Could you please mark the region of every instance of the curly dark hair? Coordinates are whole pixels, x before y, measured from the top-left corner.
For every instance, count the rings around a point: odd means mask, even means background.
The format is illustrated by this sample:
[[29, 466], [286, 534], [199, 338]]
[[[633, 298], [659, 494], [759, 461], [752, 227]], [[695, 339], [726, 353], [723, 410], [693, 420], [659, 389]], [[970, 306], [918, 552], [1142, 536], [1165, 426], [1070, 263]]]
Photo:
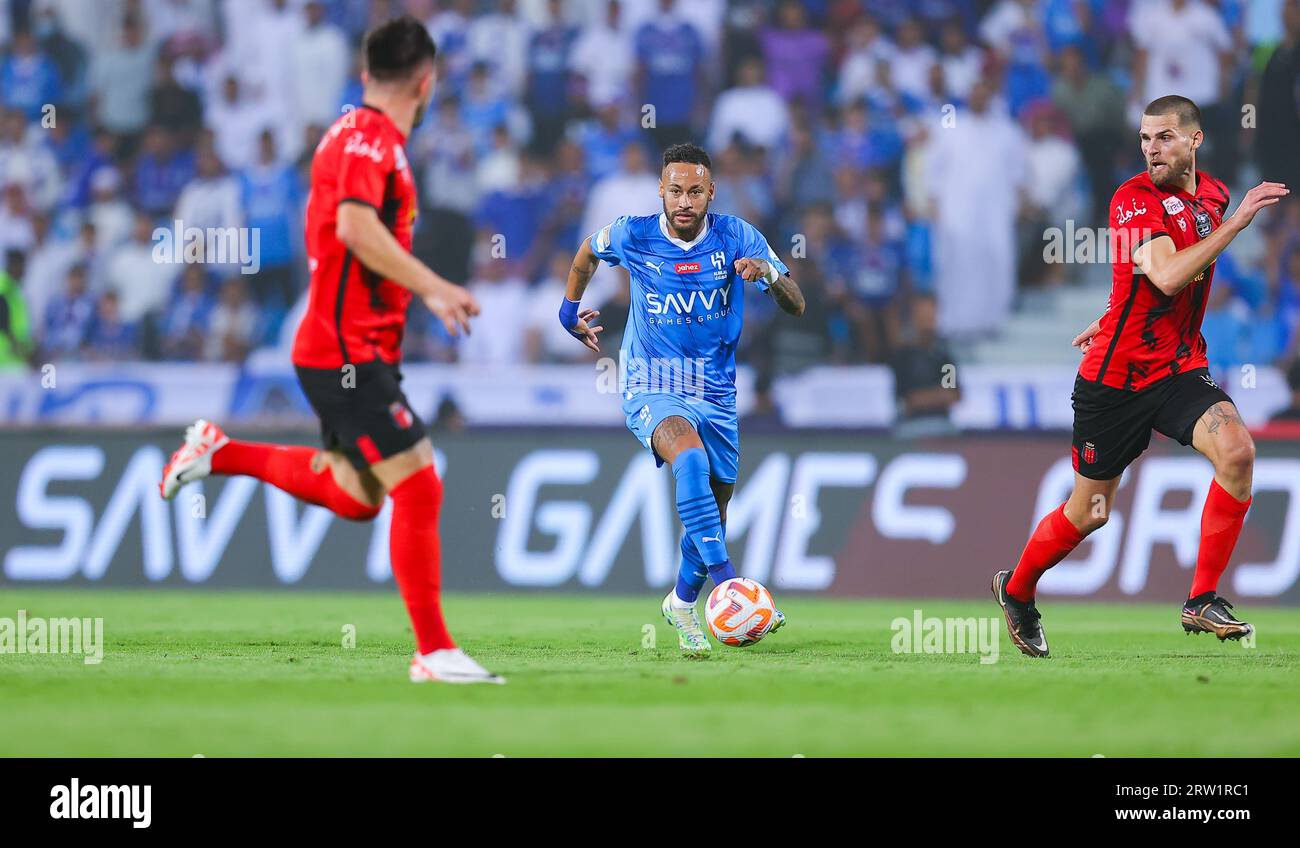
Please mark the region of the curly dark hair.
[[710, 156], [704, 149], [694, 143], [680, 143], [669, 146], [663, 153], [663, 168], [670, 164], [679, 163], [699, 164], [712, 171]]

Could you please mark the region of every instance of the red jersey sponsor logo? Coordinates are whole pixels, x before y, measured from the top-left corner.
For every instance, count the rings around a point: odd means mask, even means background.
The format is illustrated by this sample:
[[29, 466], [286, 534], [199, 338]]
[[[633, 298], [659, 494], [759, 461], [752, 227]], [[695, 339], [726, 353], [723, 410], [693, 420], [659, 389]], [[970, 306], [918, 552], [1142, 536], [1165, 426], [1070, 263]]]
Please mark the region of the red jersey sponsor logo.
[[1136, 216], [1147, 214], [1147, 207], [1144, 203], [1132, 198], [1128, 198], [1116, 206], [1115, 213], [1117, 226], [1122, 226], [1126, 224]]
[[369, 143], [361, 132], [354, 132], [348, 138], [343, 151], [345, 155], [354, 155], [366, 157], [376, 164], [382, 163], [384, 156], [382, 148], [378, 143]]
[[695, 273], [699, 272], [701, 267], [699, 262], [680, 262], [675, 264], [675, 272], [678, 274]]

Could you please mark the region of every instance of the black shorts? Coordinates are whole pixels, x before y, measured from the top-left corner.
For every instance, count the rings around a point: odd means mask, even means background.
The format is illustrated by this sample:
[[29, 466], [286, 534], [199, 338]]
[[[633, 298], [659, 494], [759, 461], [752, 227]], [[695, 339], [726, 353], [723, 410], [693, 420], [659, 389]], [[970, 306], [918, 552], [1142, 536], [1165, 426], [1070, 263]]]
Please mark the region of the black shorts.
[[325, 449], [342, 451], [355, 468], [360, 470], [414, 446], [426, 435], [426, 426], [412, 409], [400, 387], [402, 377], [398, 366], [375, 360], [370, 362], [355, 364], [355, 375], [348, 375], [346, 368], [324, 369], [296, 367], [300, 385], [321, 422], [322, 441]]
[[1158, 431], [1186, 446], [1191, 444], [1195, 424], [1205, 411], [1218, 402], [1231, 402], [1231, 397], [1218, 386], [1204, 367], [1169, 377], [1141, 391], [1126, 391], [1077, 377], [1072, 397], [1074, 416], [1072, 456], [1075, 470], [1084, 477], [1097, 480], [1108, 480], [1119, 476], [1149, 445], [1152, 430]]

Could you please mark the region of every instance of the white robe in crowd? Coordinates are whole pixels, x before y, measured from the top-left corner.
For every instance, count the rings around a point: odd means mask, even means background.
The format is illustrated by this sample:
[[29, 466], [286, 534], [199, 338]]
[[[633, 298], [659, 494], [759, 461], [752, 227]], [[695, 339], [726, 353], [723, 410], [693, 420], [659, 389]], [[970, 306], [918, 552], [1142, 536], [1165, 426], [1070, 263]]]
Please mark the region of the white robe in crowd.
[[570, 57], [570, 70], [586, 79], [588, 101], [597, 107], [616, 102], [627, 95], [631, 88], [631, 79], [637, 64], [632, 34], [626, 29], [611, 29], [603, 19], [597, 22], [588, 22], [575, 42]]
[[773, 89], [765, 84], [751, 87], [735, 87], [722, 92], [715, 103], [709, 130], [708, 143], [711, 149], [719, 153], [728, 146], [737, 133], [749, 144], [773, 150], [782, 142], [789, 128], [789, 116], [784, 99]]
[[931, 133], [929, 192], [936, 209], [932, 239], [939, 331], [950, 338], [970, 339], [998, 332], [1009, 318], [1016, 284], [1015, 227], [1019, 192], [1026, 175], [1026, 140], [1016, 125], [992, 105], [982, 116], [967, 110], [957, 113], [952, 127], [940, 127]]
[[317, 26], [305, 28], [289, 50], [294, 81], [294, 104], [300, 126], [314, 124], [324, 128], [331, 126], [341, 113], [340, 105], [351, 66], [350, 48], [345, 35], [340, 29], [325, 21]]

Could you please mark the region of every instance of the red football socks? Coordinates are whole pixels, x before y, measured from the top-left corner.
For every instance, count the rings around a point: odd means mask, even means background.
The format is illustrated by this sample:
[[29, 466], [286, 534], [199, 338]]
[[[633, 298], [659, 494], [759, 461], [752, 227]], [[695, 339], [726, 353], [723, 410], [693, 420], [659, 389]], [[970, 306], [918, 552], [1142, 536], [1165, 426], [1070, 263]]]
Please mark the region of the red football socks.
[[251, 476], [273, 485], [306, 502], [327, 508], [342, 517], [353, 520], [370, 520], [378, 514], [380, 508], [358, 501], [336, 484], [328, 467], [317, 473], [311, 469], [311, 459], [317, 451], [311, 447], [267, 444], [232, 440], [212, 455], [212, 472], [218, 474]]
[[[393, 502], [390, 530], [390, 556], [393, 573], [410, 616], [420, 653], [455, 647], [442, 616], [440, 601], [440, 542], [437, 526], [443, 488], [433, 467], [427, 467], [407, 478], [390, 492]], [[251, 476], [270, 483], [304, 501], [328, 508], [345, 519], [364, 520], [375, 518], [380, 508], [359, 502], [336, 484], [328, 467], [317, 473], [311, 470], [311, 460], [316, 451], [307, 447], [232, 441], [212, 455], [212, 473]]]
[[390, 557], [394, 576], [409, 613], [420, 653], [456, 647], [444, 623], [440, 603], [440, 541], [438, 533], [438, 518], [442, 497], [442, 484], [431, 465], [408, 477], [389, 492], [393, 501], [390, 535]]
[[1042, 519], [1029, 540], [1016, 567], [1006, 586], [1007, 594], [1020, 601], [1028, 602], [1034, 598], [1037, 582], [1046, 571], [1066, 557], [1085, 537], [1069, 520], [1064, 513], [1065, 503]]
[[1213, 480], [1210, 486], [1203, 510], [1201, 524], [1201, 539], [1193, 582], [1189, 598], [1208, 592], [1216, 592], [1219, 579], [1226, 568], [1243, 526], [1246, 514], [1252, 502], [1252, 497], [1240, 502]]

